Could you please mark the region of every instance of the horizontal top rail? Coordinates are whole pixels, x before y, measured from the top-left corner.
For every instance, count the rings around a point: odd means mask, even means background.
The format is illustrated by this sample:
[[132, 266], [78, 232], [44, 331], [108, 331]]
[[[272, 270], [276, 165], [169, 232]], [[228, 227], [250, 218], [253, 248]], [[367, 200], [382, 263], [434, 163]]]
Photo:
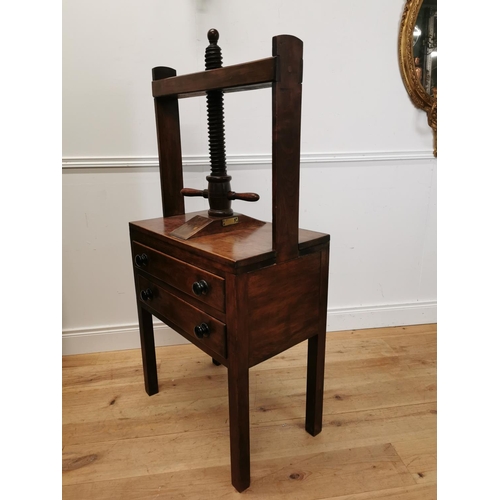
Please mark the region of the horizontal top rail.
[[152, 82], [153, 98], [175, 95], [179, 98], [192, 97], [202, 95], [208, 90], [222, 89], [227, 92], [232, 92], [270, 87], [275, 78], [276, 56], [263, 59], [201, 72], [156, 80]]

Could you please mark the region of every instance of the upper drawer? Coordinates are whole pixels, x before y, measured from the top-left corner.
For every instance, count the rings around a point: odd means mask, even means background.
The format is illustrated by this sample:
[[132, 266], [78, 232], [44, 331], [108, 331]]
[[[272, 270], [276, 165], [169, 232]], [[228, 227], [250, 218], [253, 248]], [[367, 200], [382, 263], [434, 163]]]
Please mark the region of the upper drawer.
[[185, 293], [223, 312], [225, 311], [225, 280], [218, 276], [157, 251], [139, 243], [133, 241], [133, 258], [135, 267], [144, 271]]

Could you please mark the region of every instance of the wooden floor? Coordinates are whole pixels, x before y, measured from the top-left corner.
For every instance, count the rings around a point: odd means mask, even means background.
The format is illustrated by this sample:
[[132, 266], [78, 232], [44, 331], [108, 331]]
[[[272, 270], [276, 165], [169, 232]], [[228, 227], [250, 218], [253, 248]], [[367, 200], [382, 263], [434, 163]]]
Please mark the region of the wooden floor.
[[63, 358], [63, 500], [140, 499], [228, 499], [245, 497], [262, 499], [411, 500], [436, 499], [436, 324], [328, 333], [327, 338], [326, 370], [323, 431], [314, 438], [304, 431], [306, 356], [307, 341], [250, 370], [251, 445], [251, 487], [240, 495], [230, 484], [227, 386], [227, 370], [222, 366], [216, 367], [206, 355], [191, 345], [163, 347], [157, 350], [160, 392], [149, 398], [144, 391], [140, 352], [136, 350], [69, 356]]

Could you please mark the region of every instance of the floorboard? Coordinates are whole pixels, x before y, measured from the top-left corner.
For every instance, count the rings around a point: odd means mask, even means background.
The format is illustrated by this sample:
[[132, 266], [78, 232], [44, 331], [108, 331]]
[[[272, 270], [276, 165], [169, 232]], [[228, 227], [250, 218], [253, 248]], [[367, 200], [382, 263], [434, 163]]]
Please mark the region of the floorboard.
[[223, 366], [216, 367], [207, 356], [191, 345], [162, 347], [157, 350], [160, 393], [148, 398], [144, 390], [140, 351], [132, 350], [69, 356], [63, 357], [63, 424], [62, 479], [64, 500], [209, 499], [250, 497], [271, 499], [338, 500], [432, 500], [436, 498], [436, 324], [327, 333], [323, 432], [314, 438], [304, 431], [307, 342], [303, 343], [251, 369], [250, 374], [251, 468], [252, 486], [241, 495], [230, 485], [227, 385], [227, 372]]

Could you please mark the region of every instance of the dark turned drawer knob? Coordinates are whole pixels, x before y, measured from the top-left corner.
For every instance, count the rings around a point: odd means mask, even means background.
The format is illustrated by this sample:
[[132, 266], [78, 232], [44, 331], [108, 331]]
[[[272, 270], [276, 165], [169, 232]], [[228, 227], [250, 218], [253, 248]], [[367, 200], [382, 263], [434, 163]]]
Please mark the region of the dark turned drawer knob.
[[199, 296], [199, 295], [206, 294], [208, 291], [208, 284], [205, 280], [201, 280], [196, 282], [192, 284], [192, 289], [195, 294]]
[[202, 323], [199, 325], [195, 326], [194, 331], [197, 337], [199, 338], [208, 337], [210, 333], [209, 327], [206, 323]]
[[140, 291], [141, 300], [146, 301], [153, 298], [153, 293], [151, 289], [149, 288], [145, 290]]
[[143, 254], [135, 256], [135, 262], [137, 266], [146, 266], [148, 263], [148, 259], [149, 261], [147, 254], [143, 253]]

